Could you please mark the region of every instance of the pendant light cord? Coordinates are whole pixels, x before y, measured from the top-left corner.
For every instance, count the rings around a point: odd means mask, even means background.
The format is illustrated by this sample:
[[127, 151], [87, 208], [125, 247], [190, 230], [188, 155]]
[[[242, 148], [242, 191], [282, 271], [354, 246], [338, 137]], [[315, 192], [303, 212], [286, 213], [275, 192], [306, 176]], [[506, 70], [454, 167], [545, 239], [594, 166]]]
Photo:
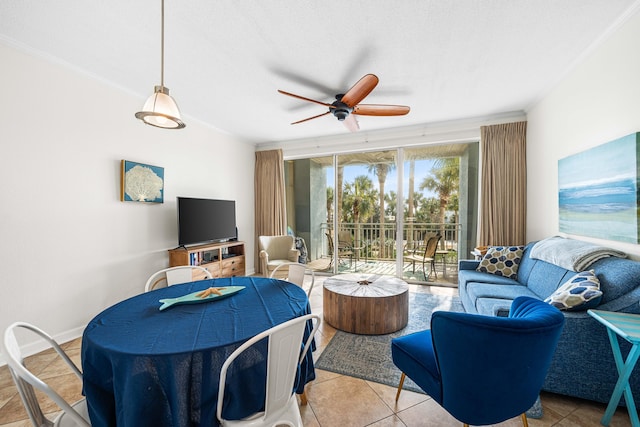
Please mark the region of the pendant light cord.
[[160, 85], [163, 89], [164, 91], [164, 0], [161, 0], [161, 74]]
[[157, 127], [167, 129], [183, 129], [186, 125], [182, 122], [179, 109], [175, 101], [169, 94], [169, 89], [164, 86], [164, 51], [165, 37], [164, 32], [165, 10], [164, 0], [161, 0], [161, 64], [160, 85], [155, 85], [153, 94], [148, 98], [143, 107], [142, 111], [137, 112], [135, 116], [146, 124]]

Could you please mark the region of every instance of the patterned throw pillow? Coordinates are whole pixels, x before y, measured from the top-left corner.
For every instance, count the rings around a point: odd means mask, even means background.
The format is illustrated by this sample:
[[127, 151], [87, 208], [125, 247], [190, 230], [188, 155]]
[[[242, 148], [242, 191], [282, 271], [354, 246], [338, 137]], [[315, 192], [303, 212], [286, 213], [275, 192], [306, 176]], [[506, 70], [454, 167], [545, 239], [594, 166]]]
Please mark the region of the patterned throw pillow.
[[476, 270], [481, 272], [485, 272], [514, 279], [517, 279], [517, 272], [523, 253], [524, 246], [495, 246], [493, 247], [489, 247], [486, 253]]
[[585, 310], [597, 307], [601, 300], [603, 294], [600, 288], [599, 280], [592, 269], [578, 273], [558, 288], [555, 292], [545, 299], [545, 301], [561, 310], [572, 311]]

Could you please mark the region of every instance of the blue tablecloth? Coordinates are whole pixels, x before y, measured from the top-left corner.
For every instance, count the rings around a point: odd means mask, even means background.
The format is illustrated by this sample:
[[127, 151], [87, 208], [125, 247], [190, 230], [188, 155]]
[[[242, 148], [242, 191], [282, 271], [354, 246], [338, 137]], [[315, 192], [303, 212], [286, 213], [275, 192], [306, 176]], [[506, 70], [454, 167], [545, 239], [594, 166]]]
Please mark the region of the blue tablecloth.
[[[277, 324], [310, 313], [308, 298], [302, 288], [288, 282], [260, 277], [233, 277], [181, 284], [138, 295], [108, 308], [94, 318], [84, 330], [82, 346], [83, 390], [87, 400], [92, 426], [140, 427], [145, 426], [215, 426], [219, 423], [215, 417], [220, 368], [231, 352], [249, 338]], [[225, 418], [240, 418], [263, 409], [266, 344], [256, 350], [251, 361], [245, 361], [248, 368], [227, 379], [224, 412]], [[226, 298], [197, 304], [177, 305], [160, 312], [158, 299], [177, 297], [211, 287], [245, 286], [245, 290]], [[312, 355], [310, 350], [300, 369], [296, 391], [301, 394], [305, 384], [315, 378]]]

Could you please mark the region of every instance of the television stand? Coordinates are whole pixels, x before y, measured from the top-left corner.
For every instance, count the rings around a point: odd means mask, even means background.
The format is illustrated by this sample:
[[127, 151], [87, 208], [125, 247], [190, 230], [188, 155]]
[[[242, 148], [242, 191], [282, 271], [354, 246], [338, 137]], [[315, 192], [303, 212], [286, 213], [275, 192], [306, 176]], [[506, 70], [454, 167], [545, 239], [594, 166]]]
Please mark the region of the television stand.
[[[225, 277], [242, 276], [246, 275], [245, 270], [245, 249], [244, 242], [234, 241], [227, 241], [227, 242], [207, 244], [185, 247], [181, 247], [169, 250], [169, 259], [170, 267], [178, 266], [191, 265], [200, 266], [206, 268], [213, 277]], [[193, 272], [193, 280], [201, 280], [204, 278], [203, 273]]]

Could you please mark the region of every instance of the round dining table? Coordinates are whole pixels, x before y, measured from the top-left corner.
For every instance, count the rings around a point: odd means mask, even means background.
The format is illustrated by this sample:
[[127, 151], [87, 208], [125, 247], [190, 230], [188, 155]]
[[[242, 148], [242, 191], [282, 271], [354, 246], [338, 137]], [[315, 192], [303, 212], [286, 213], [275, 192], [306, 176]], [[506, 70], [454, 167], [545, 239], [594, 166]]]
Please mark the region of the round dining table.
[[[217, 426], [216, 411], [220, 368], [228, 356], [247, 339], [285, 321], [310, 313], [309, 301], [303, 289], [286, 281], [260, 277], [233, 277], [206, 280], [170, 286], [134, 296], [106, 309], [89, 322], [83, 334], [82, 343], [83, 391], [86, 397], [92, 426], [155, 426]], [[228, 374], [223, 414], [226, 419], [238, 419], [263, 410], [267, 347], [265, 340], [236, 362], [241, 367]], [[161, 299], [176, 298], [213, 287], [222, 288], [230, 286], [244, 286], [238, 293], [222, 298], [215, 298], [198, 303], [178, 304], [159, 311]], [[299, 367], [295, 392], [302, 393], [307, 382], [316, 378], [310, 350]]]

